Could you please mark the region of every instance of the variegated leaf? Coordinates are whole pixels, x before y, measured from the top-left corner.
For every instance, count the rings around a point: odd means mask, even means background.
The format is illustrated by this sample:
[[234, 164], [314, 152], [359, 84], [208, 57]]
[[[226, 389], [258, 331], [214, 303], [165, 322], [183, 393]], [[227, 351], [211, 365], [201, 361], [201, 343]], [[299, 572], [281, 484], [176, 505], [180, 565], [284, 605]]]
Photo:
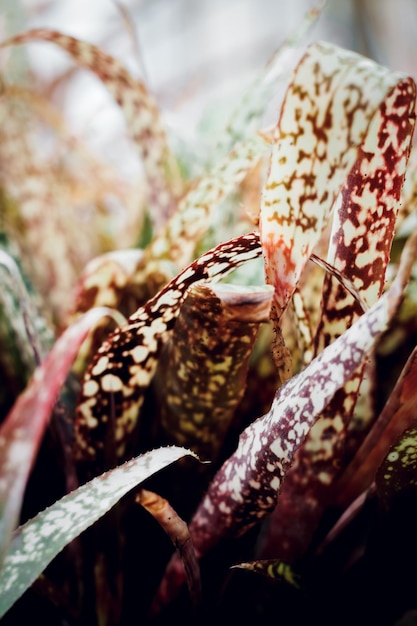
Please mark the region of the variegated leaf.
[[76, 453], [79, 459], [102, 469], [106, 469], [106, 445], [117, 458], [122, 458], [137, 423], [145, 392], [154, 375], [160, 350], [174, 324], [188, 288], [194, 283], [223, 276], [242, 264], [261, 255], [258, 235], [254, 233], [241, 236], [224, 243], [205, 253], [187, 267], [152, 299], [129, 318], [127, 324], [115, 330], [99, 349], [84, 378], [76, 419], [76, 432], [77, 438]]
[[[366, 159], [364, 138], [376, 130], [369, 124], [377, 124], [379, 114], [383, 115], [386, 105], [394, 106], [393, 112], [402, 117], [396, 123], [401, 143], [398, 150], [404, 155], [409, 148], [412, 125], [410, 121], [415, 94], [413, 80], [394, 73], [361, 56], [326, 43], [310, 45], [295, 71], [284, 100], [276, 133], [276, 140], [271, 157], [270, 168], [261, 202], [260, 225], [267, 282], [274, 285], [277, 320], [286, 308], [303, 270], [327, 223], [333, 205], [349, 174], [357, 162], [359, 169]], [[347, 242], [352, 229], [349, 215], [344, 241]], [[401, 186], [401, 180], [395, 180], [396, 193]], [[400, 177], [405, 173], [405, 162], [403, 158]], [[349, 179], [348, 188], [353, 185]]]
[[388, 453], [393, 442], [397, 440], [404, 431], [412, 427], [416, 418], [417, 394], [417, 348], [415, 348], [407, 361], [395, 386], [375, 423], [360, 446], [335, 487], [335, 502], [340, 506], [345, 506], [361, 493], [367, 489], [374, 479], [377, 470]]
[[390, 508], [403, 492], [416, 492], [417, 484], [417, 429], [415, 426], [405, 430], [392, 447], [383, 461], [376, 475], [376, 487], [379, 495], [386, 508]]
[[300, 588], [300, 576], [296, 574], [291, 566], [281, 561], [274, 560], [261, 560], [238, 564], [231, 567], [231, 569], [242, 569], [256, 573], [270, 578], [284, 581], [297, 588]]
[[[267, 155], [269, 148], [268, 144], [259, 136], [252, 136], [236, 145], [228, 155], [215, 164], [210, 172], [199, 180], [191, 183], [191, 187], [179, 204], [178, 209], [161, 232], [157, 234], [146, 249], [144, 258], [139, 264], [132, 278], [133, 289], [140, 294], [140, 299], [144, 300], [154, 295], [147, 292], [146, 287], [155, 272], [155, 265], [165, 260], [172, 263], [177, 272], [190, 263], [194, 257], [196, 248], [210, 227], [216, 229], [213, 220], [214, 209], [232, 192], [236, 190], [249, 171], [257, 165], [263, 157]], [[233, 219], [238, 223], [240, 215], [236, 214]]]
[[[411, 78], [396, 74], [354, 54], [321, 44], [311, 46], [296, 71], [285, 102], [278, 128], [285, 133], [271, 159], [294, 159], [299, 151], [298, 163], [287, 182], [278, 168], [273, 183], [283, 188], [289, 219], [287, 224], [282, 197], [274, 188], [265, 196], [278, 199], [266, 208], [268, 235], [290, 251], [290, 260], [279, 267], [279, 251], [266, 250], [266, 265], [268, 281], [276, 281], [277, 305], [276, 317], [278, 321], [306, 260], [317, 243], [342, 182], [346, 176], [333, 217], [327, 258], [329, 263], [350, 282], [367, 305], [375, 303], [383, 288], [414, 125], [415, 86]], [[338, 393], [312, 428], [289, 473], [270, 530], [278, 544], [287, 546], [282, 558], [292, 560], [306, 549], [320, 516], [322, 496], [347, 460], [346, 437], [359, 392], [365, 364], [361, 365]], [[322, 293], [322, 310], [315, 336], [316, 354], [343, 333], [362, 312], [349, 290], [327, 272]], [[304, 146], [307, 138], [318, 152], [308, 166]], [[305, 73], [309, 68], [314, 76], [310, 93]], [[291, 520], [295, 509], [300, 514], [297, 531]], [[372, 94], [362, 87], [372, 80]], [[332, 53], [336, 67], [327, 61]], [[355, 429], [367, 427], [364, 419]], [[329, 179], [323, 188], [324, 178], [326, 170]], [[322, 82], [323, 77], [327, 76], [326, 91]], [[307, 185], [299, 186], [304, 175]], [[311, 95], [315, 89], [319, 96], [313, 99]], [[326, 117], [320, 117], [322, 109], [327, 111]], [[314, 195], [322, 187], [324, 195]], [[299, 533], [298, 543], [293, 533]]]
[[269, 321], [272, 287], [241, 287], [225, 284], [203, 284], [191, 287], [181, 308], [172, 333], [162, 353], [155, 379], [155, 391], [159, 407], [162, 431], [167, 442], [192, 449], [204, 460], [216, 460], [245, 389], [248, 364], [260, 324]]
[[[247, 174], [268, 152], [268, 146], [262, 138], [255, 136], [240, 143], [206, 175], [196, 181], [191, 181], [191, 187], [181, 200], [175, 213], [160, 232], [156, 233], [149, 245], [145, 248], [144, 255], [128, 273], [124, 282], [120, 282], [115, 289], [109, 280], [106, 267], [99, 267], [94, 271], [89, 272], [88, 283], [81, 282], [78, 287], [78, 294], [75, 314], [85, 311], [87, 306], [96, 306], [106, 297], [119, 302], [119, 307], [126, 311], [123, 305], [126, 301], [136, 304], [134, 310], [156, 294], [161, 289], [179, 272], [195, 258], [195, 252], [199, 243], [210, 227], [215, 228], [213, 213], [218, 204], [236, 189]], [[233, 218], [239, 223], [239, 214]]]
[[[243, 431], [236, 450], [217, 472], [189, 525], [197, 555], [201, 557], [223, 538], [242, 534], [266, 517], [276, 505], [282, 482], [298, 450], [305, 440], [313, 424], [331, 400], [338, 389], [342, 388], [375, 345], [377, 340], [386, 329], [401, 303], [404, 290], [410, 275], [415, 256], [417, 241], [417, 236], [404, 253], [400, 270], [390, 289], [340, 337], [322, 351], [305, 369], [285, 383], [278, 391], [269, 413], [257, 420]], [[183, 574], [175, 555], [168, 567], [160, 589], [167, 603], [183, 582]]]
[[8, 550], [3, 567], [0, 571], [0, 617], [4, 615], [14, 603], [42, 572], [56, 555], [71, 541], [111, 509], [126, 493], [145, 480], [168, 465], [187, 455], [195, 456], [188, 450], [175, 447], [168, 447], [150, 451], [97, 478], [68, 494], [17, 529]]

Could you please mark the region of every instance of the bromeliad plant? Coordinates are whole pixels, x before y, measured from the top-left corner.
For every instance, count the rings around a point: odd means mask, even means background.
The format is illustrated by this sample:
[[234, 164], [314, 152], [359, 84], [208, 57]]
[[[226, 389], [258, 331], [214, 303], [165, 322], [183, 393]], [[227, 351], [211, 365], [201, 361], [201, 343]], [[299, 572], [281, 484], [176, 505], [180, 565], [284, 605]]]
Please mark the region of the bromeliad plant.
[[[310, 12], [294, 37], [283, 44], [248, 93], [210, 153], [200, 160], [201, 177], [173, 150], [158, 107], [145, 85], [99, 48], [57, 32], [35, 29], [7, 40], [2, 48], [37, 40], [55, 43], [102, 80], [121, 108], [143, 164], [142, 189], [126, 189], [76, 141], [71, 141], [75, 164], [40, 162], [31, 133], [39, 122], [53, 131], [57, 144], [68, 148], [69, 138], [64, 125], [42, 99], [6, 82], [0, 100], [2, 119], [2, 244], [0, 263], [3, 289], [0, 326], [3, 421], [0, 428], [0, 612], [4, 623], [15, 623], [36, 610], [44, 623], [81, 625], [210, 621], [214, 618], [287, 623], [394, 624], [416, 606], [413, 593], [416, 513], [416, 281], [417, 234], [412, 223], [416, 197], [416, 161], [412, 143], [415, 107], [415, 82], [354, 53], [324, 42], [308, 45], [291, 75], [274, 132], [261, 131], [262, 114], [279, 80], [287, 76], [286, 54], [302, 43], [305, 32], [319, 12]], [[105, 190], [117, 195], [126, 205], [126, 231], [109, 232], [110, 217], [102, 208]], [[77, 222], [88, 201], [90, 214], [85, 237], [79, 238]], [[85, 191], [86, 163], [92, 176]], [[68, 299], [68, 284], [73, 284], [73, 299]]]

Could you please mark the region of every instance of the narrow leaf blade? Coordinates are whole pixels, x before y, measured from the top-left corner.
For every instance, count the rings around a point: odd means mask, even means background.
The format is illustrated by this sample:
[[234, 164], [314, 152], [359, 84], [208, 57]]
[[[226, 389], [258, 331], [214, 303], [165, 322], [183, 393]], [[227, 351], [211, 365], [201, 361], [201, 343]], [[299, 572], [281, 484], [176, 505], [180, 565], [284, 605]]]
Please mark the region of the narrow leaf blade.
[[183, 448], [167, 447], [148, 452], [87, 483], [46, 509], [17, 529], [10, 546], [0, 576], [0, 618], [36, 579], [56, 555], [70, 542], [107, 512], [130, 490], [155, 473], [184, 456], [189, 455], [196, 457], [193, 453]]

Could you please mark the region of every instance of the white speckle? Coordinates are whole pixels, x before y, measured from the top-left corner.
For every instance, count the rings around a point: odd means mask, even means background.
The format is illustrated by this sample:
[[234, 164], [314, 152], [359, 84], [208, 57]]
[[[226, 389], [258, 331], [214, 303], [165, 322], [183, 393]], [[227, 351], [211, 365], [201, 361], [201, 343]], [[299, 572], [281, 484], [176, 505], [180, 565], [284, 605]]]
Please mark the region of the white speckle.
[[92, 372], [93, 376], [98, 376], [102, 374], [106, 369], [108, 366], [109, 360], [107, 356], [103, 356], [98, 359], [98, 360], [94, 367], [93, 366]]
[[139, 345], [133, 349], [130, 353], [135, 363], [142, 363], [147, 357], [149, 352], [147, 347]]
[[119, 377], [112, 374], [106, 374], [101, 380], [101, 386], [103, 391], [110, 392], [115, 392], [120, 391], [123, 387], [122, 381]]
[[97, 382], [95, 380], [91, 379], [86, 381], [83, 387], [83, 395], [86, 397], [91, 397], [95, 395], [96, 395], [99, 390], [99, 386]]
[[276, 476], [271, 480], [270, 484], [271, 488], [275, 491], [279, 491], [278, 490], [280, 486], [281, 482], [278, 476]]

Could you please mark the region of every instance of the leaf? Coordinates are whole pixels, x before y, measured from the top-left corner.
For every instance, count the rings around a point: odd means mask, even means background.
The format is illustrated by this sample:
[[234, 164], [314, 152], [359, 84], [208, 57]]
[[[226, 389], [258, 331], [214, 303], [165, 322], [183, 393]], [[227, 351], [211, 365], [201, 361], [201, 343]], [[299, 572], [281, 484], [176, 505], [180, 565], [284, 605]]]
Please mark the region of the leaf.
[[[191, 187], [181, 200], [177, 210], [161, 232], [157, 233], [145, 250], [144, 258], [138, 265], [132, 281], [138, 289], [146, 287], [147, 283], [152, 280], [152, 275], [160, 266], [160, 261], [169, 261], [178, 272], [194, 258], [196, 248], [209, 229], [214, 229], [217, 236], [214, 209], [236, 189], [251, 169], [255, 167], [268, 152], [269, 147], [265, 140], [258, 135], [254, 135], [235, 145], [228, 155], [219, 160], [210, 171], [198, 180], [191, 182]], [[238, 222], [238, 215], [233, 215], [233, 223]]]
[[235, 414], [236, 409], [244, 394], [249, 360], [260, 324], [269, 321], [269, 312], [272, 295], [272, 287], [237, 287], [221, 284], [217, 285], [206, 284], [191, 286], [182, 305], [172, 333], [161, 355], [155, 378], [154, 386], [161, 414], [161, 426], [165, 440], [172, 444], [182, 445], [192, 449], [204, 460], [216, 460]]
[[56, 343], [44, 361], [35, 371], [27, 387], [17, 400], [0, 428], [0, 563], [7, 549], [11, 534], [18, 522], [22, 502], [27, 481], [50, 416], [61, 387], [65, 381], [72, 363], [82, 343], [95, 323], [105, 315], [115, 315], [110, 309], [94, 309], [65, 331]]
[[[403, 75], [394, 73], [361, 56], [326, 43], [311, 44], [295, 71], [282, 106], [270, 163], [270, 169], [262, 197], [260, 217], [260, 228], [267, 282], [275, 288], [275, 317], [279, 320], [293, 293], [303, 270], [327, 223], [334, 203], [355, 163], [358, 169], [367, 163], [365, 138], [379, 132], [380, 116], [384, 117], [385, 107], [390, 107], [398, 115], [397, 126], [401, 143], [398, 150], [400, 155], [410, 147], [415, 96], [414, 82]], [[346, 229], [343, 240], [347, 243], [351, 240], [354, 229], [349, 217], [339, 227]], [[347, 190], [354, 191], [352, 179], [347, 179]], [[395, 192], [401, 185], [398, 180], [394, 180]], [[405, 161], [401, 162], [403, 176], [405, 171]], [[385, 142], [379, 146], [380, 152], [385, 146]]]
[[[383, 289], [414, 127], [415, 85], [411, 78], [391, 72], [358, 55], [323, 43], [311, 45], [295, 72], [286, 96], [277, 131], [277, 142], [271, 160], [271, 173], [266, 185], [265, 203], [261, 208], [261, 223], [267, 281], [275, 286], [275, 304], [273, 316], [277, 327], [315, 246], [320, 245], [325, 226], [329, 227], [327, 261], [350, 282], [367, 307], [376, 302]], [[329, 490], [336, 476], [349, 460], [349, 451], [356, 446], [373, 415], [353, 416], [366, 364], [362, 363], [338, 392], [311, 429], [286, 479], [280, 502], [270, 527], [270, 535], [278, 545], [285, 545], [287, 551], [279, 555], [289, 561], [304, 553], [320, 517]], [[319, 321], [313, 335], [313, 353], [317, 354], [343, 333], [362, 312], [352, 293], [328, 272], [323, 283]], [[297, 527], [292, 521], [296, 510], [298, 519]], [[302, 328], [309, 328], [302, 318]]]
[[[254, 167], [268, 151], [268, 144], [258, 136], [253, 136], [239, 144], [225, 157], [215, 164], [211, 171], [196, 181], [191, 181], [190, 188], [180, 201], [177, 209], [162, 230], [156, 233], [145, 249], [143, 256], [126, 276], [124, 283], [120, 281], [118, 285], [118, 296], [119, 308], [125, 300], [136, 301], [136, 308], [154, 296], [174, 276], [194, 259], [197, 246], [210, 227], [215, 228], [213, 213], [216, 207], [230, 194], [235, 191], [250, 169]], [[107, 289], [106, 278], [102, 269], [98, 268], [89, 274], [87, 287], [81, 282], [79, 286], [76, 313], [85, 310], [86, 304], [96, 307], [102, 298], [101, 291]], [[234, 222], [238, 221], [235, 215]]]
[[28, 366], [29, 370], [33, 370], [34, 366], [39, 364], [44, 359], [47, 347], [38, 335], [35, 325], [36, 321], [37, 313], [29, 295], [17, 264], [11, 255], [5, 251], [0, 249], [0, 264], [1, 268], [6, 269], [9, 275], [9, 280], [2, 281], [2, 291], [0, 295], [2, 302], [6, 309], [6, 316], [15, 333], [21, 356]]
[[[327, 347], [303, 370], [278, 389], [270, 411], [247, 427], [240, 436], [237, 449], [225, 462], [215, 475], [189, 526], [197, 556], [201, 557], [227, 536], [240, 536], [267, 516], [276, 506], [282, 482], [292, 463], [296, 453], [305, 440], [313, 424], [336, 393], [346, 382], [372, 349], [398, 309], [413, 265], [417, 246], [417, 234], [403, 255], [401, 268], [394, 282], [386, 293], [340, 337]], [[157, 594], [155, 603], [170, 601], [183, 581], [183, 574], [174, 555], [167, 568], [160, 590], [166, 595], [163, 599]]]
[[83, 66], [96, 74], [111, 93], [123, 111], [130, 133], [142, 159], [149, 189], [150, 215], [158, 229], [173, 211], [176, 205], [176, 197], [180, 192], [180, 180], [175, 157], [170, 151], [158, 107], [153, 97], [142, 82], [134, 78], [119, 61], [104, 52], [96, 46], [53, 30], [41, 29], [33, 29], [10, 38], [2, 43], [0, 47], [28, 43], [32, 41], [49, 41], [59, 46], [71, 55], [79, 66]]
[[[70, 286], [74, 285], [85, 263], [99, 252], [101, 245], [109, 246], [109, 233], [121, 243], [122, 229], [104, 208], [109, 201], [122, 203], [126, 207], [132, 204], [132, 186], [124, 184], [109, 166], [92, 157], [85, 145], [71, 135], [57, 112], [40, 95], [16, 86], [7, 86], [0, 100], [0, 115], [8, 121], [0, 127], [0, 157], [3, 164], [0, 174], [0, 186], [5, 190], [1, 197], [2, 227], [10, 240], [19, 244], [21, 261], [34, 286], [43, 299], [42, 308], [48, 312], [48, 317], [62, 327], [62, 320], [72, 303]], [[46, 132], [52, 144], [47, 152], [39, 150]], [[138, 197], [135, 189], [136, 214]], [[131, 218], [126, 221], [132, 230]], [[80, 219], [85, 227], [79, 229]], [[86, 209], [90, 218], [85, 221]]]
[[408, 492], [413, 492], [414, 497], [416, 496], [417, 480], [417, 428], [413, 427], [404, 431], [397, 441], [391, 448], [378, 470], [375, 481], [378, 495], [386, 508], [390, 508], [395, 501], [395, 499]]
[[6, 613], [15, 602], [43, 571], [55, 556], [71, 541], [105, 514], [131, 489], [165, 467], [186, 455], [194, 456], [192, 452], [182, 448], [168, 447], [154, 450], [137, 457], [71, 492], [17, 529], [8, 550], [0, 576], [0, 617]]
[[[249, 260], [259, 257], [261, 253], [258, 235], [253, 233], [241, 236], [219, 245], [201, 256], [181, 272], [153, 298], [131, 316], [126, 324], [114, 331], [102, 345], [96, 354], [84, 378], [75, 422], [77, 445], [76, 452], [81, 472], [94, 472], [98, 467], [100, 472], [108, 468], [105, 443], [118, 458], [123, 458], [137, 423], [139, 413], [144, 400], [144, 393], [155, 373], [159, 352], [174, 324], [188, 288], [194, 283], [223, 276]], [[109, 430], [108, 412], [111, 412], [110, 426], [114, 431]]]
[[340, 506], [350, 502], [362, 492], [369, 487], [373, 480], [379, 467], [388, 453], [390, 448], [404, 431], [412, 427], [415, 422], [416, 416], [415, 408], [417, 404], [417, 348], [414, 348], [403, 369], [391, 393], [380, 414], [335, 487], [336, 495], [336, 503]]

